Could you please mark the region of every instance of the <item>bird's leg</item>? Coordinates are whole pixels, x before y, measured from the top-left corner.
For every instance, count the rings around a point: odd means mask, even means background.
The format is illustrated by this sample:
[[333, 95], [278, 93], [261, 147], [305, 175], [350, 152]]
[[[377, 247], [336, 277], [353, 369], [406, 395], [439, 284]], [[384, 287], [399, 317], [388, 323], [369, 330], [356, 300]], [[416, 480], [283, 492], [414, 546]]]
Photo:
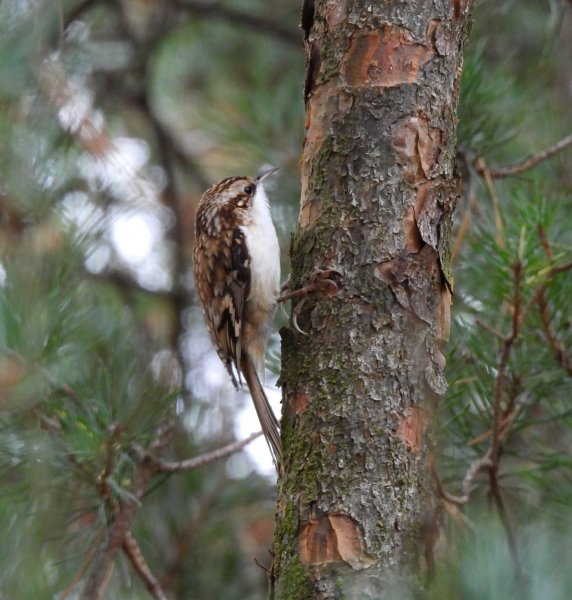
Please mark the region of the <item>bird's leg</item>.
[[[293, 290], [279, 296], [277, 302], [281, 303], [294, 298], [298, 299], [307, 297], [312, 294], [317, 294], [328, 297], [336, 295], [342, 287], [342, 276], [337, 270], [331, 269], [317, 269], [310, 277], [305, 285], [295, 290]], [[281, 285], [281, 291], [290, 290], [290, 281], [289, 279]]]
[[[337, 294], [343, 288], [341, 272], [333, 269], [318, 269], [311, 275], [306, 284], [296, 290], [292, 290], [285, 293], [278, 297], [277, 302], [282, 303], [288, 300], [295, 299], [300, 299], [301, 301], [295, 308], [292, 315], [293, 324], [296, 330], [301, 334], [308, 335], [297, 325], [297, 316], [300, 312], [305, 300], [312, 295], [318, 295], [326, 297], [331, 297]], [[281, 285], [281, 292], [290, 288], [290, 279]]]

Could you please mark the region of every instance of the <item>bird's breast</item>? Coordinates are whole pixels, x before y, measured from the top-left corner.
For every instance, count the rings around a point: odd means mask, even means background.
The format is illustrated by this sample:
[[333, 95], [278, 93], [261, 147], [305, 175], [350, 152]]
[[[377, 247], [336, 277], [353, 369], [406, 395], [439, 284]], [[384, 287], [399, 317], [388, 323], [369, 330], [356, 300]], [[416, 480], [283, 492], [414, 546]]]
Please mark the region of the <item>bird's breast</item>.
[[269, 312], [273, 310], [279, 290], [280, 280], [280, 254], [278, 240], [274, 226], [268, 215], [268, 219], [260, 220], [243, 227], [247, 246], [251, 260], [251, 277], [250, 292], [248, 301], [255, 306], [251, 307]]

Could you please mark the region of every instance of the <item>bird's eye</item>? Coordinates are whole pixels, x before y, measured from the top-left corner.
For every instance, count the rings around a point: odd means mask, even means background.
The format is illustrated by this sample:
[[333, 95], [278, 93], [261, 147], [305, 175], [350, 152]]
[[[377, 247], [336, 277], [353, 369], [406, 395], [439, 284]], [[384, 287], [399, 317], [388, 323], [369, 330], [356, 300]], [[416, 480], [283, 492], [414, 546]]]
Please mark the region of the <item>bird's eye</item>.
[[249, 184], [250, 185], [245, 186], [243, 190], [247, 195], [251, 195], [254, 191], [254, 186]]

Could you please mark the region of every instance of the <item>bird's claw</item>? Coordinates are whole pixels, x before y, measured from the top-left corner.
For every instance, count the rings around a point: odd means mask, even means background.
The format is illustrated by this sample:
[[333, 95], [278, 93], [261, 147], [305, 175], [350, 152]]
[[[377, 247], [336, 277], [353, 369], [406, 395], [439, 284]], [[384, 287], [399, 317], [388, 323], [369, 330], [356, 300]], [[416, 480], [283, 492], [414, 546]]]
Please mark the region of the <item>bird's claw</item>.
[[[301, 301], [295, 308], [292, 314], [292, 322], [295, 329], [302, 335], [308, 335], [308, 333], [302, 330], [298, 325], [297, 318], [308, 296], [315, 294], [327, 297], [331, 297], [337, 294], [343, 288], [341, 272], [333, 269], [317, 269], [310, 277], [307, 284], [297, 290], [293, 290], [281, 295], [277, 300], [282, 306], [283, 311], [284, 302], [291, 299], [300, 299]], [[281, 291], [289, 290], [290, 284], [289, 278], [281, 287]]]

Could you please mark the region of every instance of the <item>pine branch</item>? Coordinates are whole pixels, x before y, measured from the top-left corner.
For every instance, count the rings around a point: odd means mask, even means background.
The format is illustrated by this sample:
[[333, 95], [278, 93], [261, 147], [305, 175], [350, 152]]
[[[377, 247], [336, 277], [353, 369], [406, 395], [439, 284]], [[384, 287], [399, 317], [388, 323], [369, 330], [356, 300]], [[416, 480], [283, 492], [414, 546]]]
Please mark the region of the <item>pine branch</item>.
[[135, 473], [130, 491], [131, 499], [122, 502], [116, 512], [114, 519], [107, 532], [106, 542], [99, 552], [94, 562], [91, 573], [80, 596], [81, 600], [101, 600], [109, 582], [110, 573], [113, 567], [113, 560], [117, 551], [123, 546], [126, 536], [129, 531], [136, 512], [140, 505], [139, 501], [152, 475], [152, 471], [140, 464]]
[[[141, 504], [141, 500], [155, 471], [146, 461], [141, 461], [136, 468], [131, 485], [125, 499], [120, 502], [115, 512], [113, 520], [108, 529], [105, 543], [98, 553], [94, 562], [91, 573], [87, 580], [83, 591], [80, 596], [80, 600], [100, 600], [103, 596], [108, 585], [113, 566], [113, 561], [118, 550], [123, 547], [126, 537], [130, 532], [132, 523], [136, 513]], [[172, 424], [168, 422], [163, 422], [156, 431], [154, 438], [148, 449], [157, 454], [163, 451], [170, 441], [172, 433]]]
[[211, 452], [203, 454], [193, 458], [182, 461], [174, 462], [163, 461], [148, 453], [138, 446], [133, 446], [134, 451], [141, 462], [147, 462], [155, 473], [178, 473], [193, 470], [197, 468], [229, 456], [239, 451], [255, 439], [261, 436], [263, 432], [259, 431], [242, 440], [236, 441]]
[[[539, 309], [539, 313], [546, 339], [556, 359], [565, 371], [572, 376], [572, 359], [563, 344], [554, 330], [550, 316], [545, 286], [542, 286], [536, 296]], [[552, 260], [554, 256], [549, 240], [543, 227], [539, 226], [537, 230], [541, 244], [548, 259]], [[555, 274], [556, 272], [564, 272], [568, 267], [572, 268], [572, 262], [552, 267], [551, 272]], [[561, 269], [557, 271], [553, 269]]]
[[475, 321], [477, 325], [489, 333], [493, 335], [502, 341], [506, 341], [506, 335], [488, 323], [478, 317]]
[[496, 467], [500, 457], [501, 438], [502, 402], [509, 358], [520, 331], [522, 321], [521, 314], [521, 291], [523, 272], [523, 265], [519, 259], [513, 266], [513, 271], [514, 289], [512, 303], [512, 323], [511, 332], [505, 338], [497, 368], [497, 374], [493, 399], [493, 410], [491, 440], [491, 460]]
[[551, 268], [548, 273], [548, 276], [557, 275], [555, 274], [563, 273], [567, 271], [572, 270], [572, 261], [570, 261], [559, 265], [557, 265]]
[[[129, 489], [129, 498], [121, 502], [115, 512], [113, 520], [107, 532], [106, 541], [97, 556], [81, 596], [81, 600], [101, 600], [108, 584], [115, 554], [122, 548], [128, 554], [136, 569], [150, 590], [150, 585], [155, 591], [155, 598], [163, 598], [160, 586], [148, 568], [142, 556], [137, 554], [138, 546], [133, 544], [134, 539], [129, 539], [131, 532], [131, 525], [142, 498], [153, 475], [157, 473], [172, 473], [193, 469], [236, 452], [262, 434], [258, 432], [245, 439], [187, 461], [176, 463], [165, 462], [155, 456], [163, 451], [169, 442], [172, 434], [172, 423], [165, 422], [159, 428], [147, 452], [139, 447], [133, 447], [139, 459], [138, 465], [133, 478], [133, 482]], [[100, 488], [101, 494], [105, 493], [105, 488]]]
[[135, 538], [130, 530], [126, 534], [123, 543], [123, 550], [128, 557], [135, 570], [144, 582], [147, 589], [155, 600], [166, 600], [166, 596], [162, 589], [160, 584], [153, 574], [148, 565]]
[[489, 468], [489, 478], [491, 494], [492, 496], [504, 529], [511, 557], [517, 573], [517, 582], [520, 588], [523, 582], [522, 579], [523, 575], [518, 546], [516, 539], [504, 501], [502, 496], [498, 479], [498, 463]]
[[[493, 168], [489, 169], [488, 172], [492, 178], [497, 179], [513, 176], [524, 172], [531, 169], [561, 152], [572, 145], [572, 135], [569, 135], [558, 142], [542, 150], [535, 154], [512, 165], [508, 166]], [[487, 171], [486, 172], [480, 159], [476, 159], [475, 166], [479, 174], [485, 175]]]
[[522, 283], [524, 272], [523, 264], [520, 257], [513, 266], [513, 286], [511, 330], [506, 336], [483, 321], [477, 321], [480, 326], [503, 342], [501, 352], [497, 366], [497, 373], [492, 403], [492, 427], [483, 438], [490, 437], [489, 446], [483, 456], [473, 461], [469, 466], [463, 479], [461, 496], [456, 496], [447, 492], [435, 471], [434, 476], [437, 483], [437, 493], [446, 502], [454, 504], [466, 504], [470, 499], [473, 481], [477, 474], [484, 470], [488, 471], [489, 481], [489, 488], [504, 529], [511, 555], [518, 574], [519, 585], [521, 582], [522, 572], [517, 543], [501, 493], [498, 474], [503, 440], [510, 430], [518, 412], [515, 403], [517, 394], [514, 388], [504, 411], [503, 406], [509, 358], [520, 333], [524, 317], [522, 309]]

